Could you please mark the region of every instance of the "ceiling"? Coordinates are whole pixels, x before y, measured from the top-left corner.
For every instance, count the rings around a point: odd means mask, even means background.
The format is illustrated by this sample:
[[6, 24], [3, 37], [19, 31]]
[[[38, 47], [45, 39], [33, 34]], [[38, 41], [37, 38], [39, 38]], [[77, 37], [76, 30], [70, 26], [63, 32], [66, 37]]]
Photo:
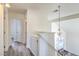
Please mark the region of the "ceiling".
[[21, 9], [26, 10], [30, 8], [35, 9], [39, 10], [37, 9], [43, 10], [48, 12], [48, 19], [50, 20], [54, 19], [58, 17], [58, 13], [56, 12], [55, 14], [54, 10], [58, 9], [58, 5], [62, 6], [61, 7], [61, 11], [60, 14], [61, 12], [61, 17], [70, 15], [74, 14], [79, 13], [79, 4], [77, 3], [64, 3], [60, 4], [56, 3], [12, 3], [11, 5], [12, 7], [10, 8], [12, 8], [16, 9], [14, 8], [19, 9], [17, 8]]
[[[79, 12], [79, 4], [77, 3], [71, 3], [73, 4], [69, 3], [71, 4], [61, 4], [60, 11], [60, 17], [63, 17], [71, 15], [78, 14]], [[54, 11], [50, 12], [49, 17], [49, 18], [47, 19], [52, 20], [56, 18], [58, 18], [58, 12], [52, 12]]]

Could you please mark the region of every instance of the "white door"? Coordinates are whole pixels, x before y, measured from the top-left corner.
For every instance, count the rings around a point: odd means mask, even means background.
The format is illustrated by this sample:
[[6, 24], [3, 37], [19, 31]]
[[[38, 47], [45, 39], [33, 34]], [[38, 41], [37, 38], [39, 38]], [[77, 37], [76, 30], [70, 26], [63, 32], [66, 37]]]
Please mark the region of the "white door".
[[25, 27], [25, 23], [24, 19], [25, 21], [24, 14], [18, 13], [17, 13], [13, 12], [15, 13], [11, 12], [9, 14], [9, 29], [10, 33], [9, 31], [10, 39], [10, 45], [12, 42], [12, 40], [15, 41], [21, 42], [25, 44], [26, 44], [25, 33], [26, 33], [25, 30], [26, 32]]
[[11, 20], [10, 23], [10, 29], [11, 33], [10, 31], [11, 37], [11, 38], [13, 41], [17, 41], [21, 42], [21, 32], [22, 28], [21, 27], [21, 23], [20, 19], [15, 18]]

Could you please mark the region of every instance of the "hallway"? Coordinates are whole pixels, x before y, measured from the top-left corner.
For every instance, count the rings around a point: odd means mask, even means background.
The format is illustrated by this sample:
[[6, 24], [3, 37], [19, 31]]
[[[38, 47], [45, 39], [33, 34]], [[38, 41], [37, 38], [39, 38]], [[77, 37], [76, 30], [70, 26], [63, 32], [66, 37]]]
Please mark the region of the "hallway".
[[25, 45], [23, 43], [15, 41], [15, 43], [14, 41], [10, 47], [9, 45], [8, 51], [4, 53], [4, 56], [33, 56], [33, 55], [29, 49], [25, 47]]
[[[35, 4], [28, 3], [30, 4], [25, 3], [27, 4], [21, 4], [14, 3], [10, 4], [7, 4], [11, 7], [7, 7], [6, 4], [1, 4], [0, 7], [0, 29], [1, 27], [0, 32], [0, 56], [64, 56], [79, 55], [79, 26], [78, 28], [79, 22], [79, 8], [78, 10], [79, 4], [61, 4], [61, 7], [63, 8], [59, 8], [60, 5], [56, 4], [47, 4], [49, 3], [43, 4], [43, 3], [41, 4], [37, 3], [39, 4], [33, 3]], [[60, 14], [61, 9], [62, 11]], [[72, 12], [71, 10], [72, 8]], [[59, 15], [61, 16], [58, 16]]]

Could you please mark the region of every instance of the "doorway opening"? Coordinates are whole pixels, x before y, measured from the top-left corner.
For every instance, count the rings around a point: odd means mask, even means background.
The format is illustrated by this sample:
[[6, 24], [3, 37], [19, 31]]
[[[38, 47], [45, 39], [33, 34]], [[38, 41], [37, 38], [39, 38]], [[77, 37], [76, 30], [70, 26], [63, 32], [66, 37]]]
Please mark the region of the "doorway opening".
[[27, 28], [26, 15], [26, 10], [21, 10], [20, 8], [20, 10], [16, 8], [15, 10], [15, 8], [11, 9], [7, 8], [9, 9], [5, 9], [5, 15], [4, 28], [4, 33], [5, 31], [4, 36], [4, 51], [8, 51], [9, 46], [13, 44], [13, 42], [16, 42], [14, 41], [19, 42], [20, 42], [20, 43], [25, 45], [26, 47], [27, 41]]

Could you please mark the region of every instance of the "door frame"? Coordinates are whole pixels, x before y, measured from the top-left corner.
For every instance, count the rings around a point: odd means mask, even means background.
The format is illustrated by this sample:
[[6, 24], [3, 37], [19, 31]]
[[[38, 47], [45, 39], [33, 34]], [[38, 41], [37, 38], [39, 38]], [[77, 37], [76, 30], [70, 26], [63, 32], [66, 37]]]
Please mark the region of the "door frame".
[[[19, 13], [16, 10], [20, 10], [18, 8], [15, 10], [15, 9], [12, 10], [12, 9], [11, 10], [7, 8], [5, 8], [5, 10], [4, 10], [4, 17], [5, 19], [4, 19], [4, 46], [5, 46], [4, 51], [7, 51], [9, 47], [9, 46], [6, 46], [7, 43], [6, 42], [8, 41], [6, 40], [8, 36], [8, 39], [11, 39], [9, 38], [9, 29], [7, 29], [5, 28], [6, 27], [5, 25], [6, 25], [6, 23], [5, 22], [7, 21], [7, 24], [9, 26], [8, 22], [9, 23], [9, 14], [8, 14], [11, 11], [15, 12], [15, 13]], [[24, 30], [25, 32], [24, 32], [24, 40], [25, 40], [25, 43], [24, 43], [26, 45], [27, 44], [27, 22], [26, 21], [27, 21], [27, 18], [26, 18], [26, 10], [21, 10], [21, 13], [24, 15]], [[8, 45], [10, 45], [10, 41]], [[22, 11], [25, 11], [22, 13]], [[6, 30], [8, 30], [6, 31]], [[8, 33], [6, 34], [6, 33]], [[20, 12], [20, 11], [19, 11]], [[8, 34], [8, 35], [7, 34]]]

